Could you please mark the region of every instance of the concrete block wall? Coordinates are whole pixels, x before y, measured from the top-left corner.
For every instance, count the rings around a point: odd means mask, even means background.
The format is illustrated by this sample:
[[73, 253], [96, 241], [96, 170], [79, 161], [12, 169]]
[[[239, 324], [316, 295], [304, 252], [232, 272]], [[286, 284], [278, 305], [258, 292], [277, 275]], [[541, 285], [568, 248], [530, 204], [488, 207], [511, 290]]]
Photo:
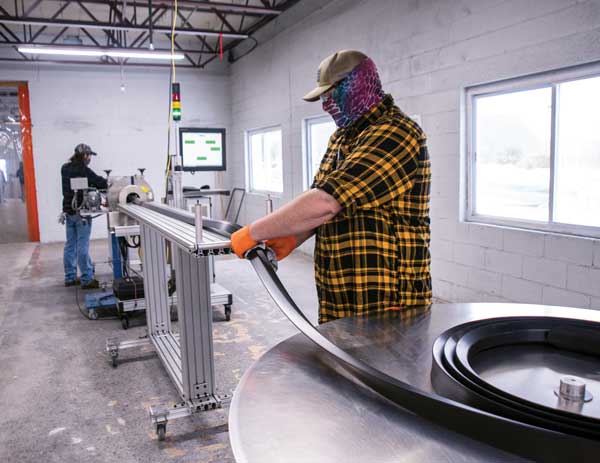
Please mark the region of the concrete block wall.
[[[75, 146], [82, 141], [88, 144], [99, 154], [92, 161], [91, 167], [98, 175], [104, 175], [103, 169], [113, 169], [112, 175], [131, 175], [137, 173], [138, 166], [147, 168], [145, 175], [158, 196], [164, 196], [164, 170], [166, 162], [170, 91], [169, 68], [151, 69], [125, 67], [123, 81], [118, 67], [58, 65], [17, 66], [13, 63], [0, 65], [0, 81], [27, 81], [29, 86], [31, 115], [33, 125], [32, 134], [41, 242], [64, 241], [64, 227], [56, 223], [62, 201], [60, 167], [71, 155]], [[182, 126], [230, 128], [231, 112], [228, 74], [182, 70], [177, 71], [177, 80], [181, 83], [182, 103]], [[197, 175], [185, 174], [184, 184], [199, 186], [207, 183], [214, 187], [224, 183], [222, 176], [211, 173], [198, 173]], [[92, 238], [106, 238], [106, 220], [102, 217], [94, 222]], [[125, 85], [125, 93], [120, 90], [122, 81]]]
[[[600, 60], [600, 0], [432, 0], [416, 1], [376, 0], [335, 0], [328, 3], [304, 0], [258, 33], [260, 47], [233, 65], [231, 72], [232, 122], [229, 180], [235, 186], [245, 186], [244, 132], [249, 129], [280, 124], [283, 130], [284, 192], [275, 202], [275, 208], [303, 192], [302, 123], [304, 118], [324, 114], [318, 103], [304, 103], [301, 96], [314, 86], [317, 66], [323, 58], [339, 49], [357, 48], [371, 56], [378, 66], [384, 86], [406, 113], [419, 115], [428, 138], [433, 170], [431, 207], [434, 292], [437, 297], [452, 301], [518, 301], [600, 309], [600, 245], [597, 240], [464, 222], [464, 110], [462, 102], [465, 87]], [[248, 194], [243, 220], [249, 222], [264, 214], [263, 198]], [[302, 248], [310, 253], [310, 244]]]
[[[456, 235], [453, 240], [447, 240], [443, 230], [439, 230], [440, 237], [436, 236], [432, 248], [436, 295], [447, 300], [468, 302], [477, 301], [514, 301], [599, 309], [600, 267], [593, 262], [598, 259], [599, 247], [598, 240], [489, 226], [471, 223], [462, 225], [463, 232]], [[476, 244], [476, 235], [490, 238], [487, 243]]]

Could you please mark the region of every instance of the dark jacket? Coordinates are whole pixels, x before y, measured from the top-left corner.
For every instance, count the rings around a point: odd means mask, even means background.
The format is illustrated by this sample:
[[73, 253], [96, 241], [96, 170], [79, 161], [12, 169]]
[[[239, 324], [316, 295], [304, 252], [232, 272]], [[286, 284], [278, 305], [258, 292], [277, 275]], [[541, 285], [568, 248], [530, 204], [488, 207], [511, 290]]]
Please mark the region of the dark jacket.
[[[63, 212], [70, 214], [74, 214], [75, 212], [72, 207], [72, 202], [74, 194], [70, 186], [70, 178], [85, 177], [88, 179], [88, 185], [90, 188], [105, 189], [107, 188], [107, 179], [97, 175], [88, 167], [82, 162], [71, 161], [63, 165], [61, 169], [63, 200]], [[80, 205], [83, 200], [83, 192], [78, 193], [77, 203]]]
[[20, 162], [19, 168], [18, 169], [16, 173], [16, 175], [18, 178], [20, 183], [23, 184], [24, 184], [24, 177], [23, 162]]

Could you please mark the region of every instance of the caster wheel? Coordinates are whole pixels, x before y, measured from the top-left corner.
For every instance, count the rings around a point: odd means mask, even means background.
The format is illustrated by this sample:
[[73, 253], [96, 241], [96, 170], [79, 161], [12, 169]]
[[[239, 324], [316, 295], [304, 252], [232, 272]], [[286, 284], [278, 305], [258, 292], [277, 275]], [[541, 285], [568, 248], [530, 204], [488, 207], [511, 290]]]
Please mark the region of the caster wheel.
[[127, 316], [123, 316], [121, 320], [122, 327], [125, 331], [126, 330], [128, 329], [130, 325], [129, 323], [129, 319]]
[[225, 306], [225, 317], [226, 321], [230, 321], [231, 319], [231, 306]]
[[91, 320], [97, 320], [98, 316], [96, 310], [92, 309], [93, 310], [89, 310], [88, 315]]
[[166, 424], [159, 424], [156, 426], [156, 430], [159, 442], [160, 441], [164, 441], [166, 436]]
[[117, 360], [117, 356], [112, 356], [111, 359], [111, 363], [113, 368], [116, 368], [118, 364]]

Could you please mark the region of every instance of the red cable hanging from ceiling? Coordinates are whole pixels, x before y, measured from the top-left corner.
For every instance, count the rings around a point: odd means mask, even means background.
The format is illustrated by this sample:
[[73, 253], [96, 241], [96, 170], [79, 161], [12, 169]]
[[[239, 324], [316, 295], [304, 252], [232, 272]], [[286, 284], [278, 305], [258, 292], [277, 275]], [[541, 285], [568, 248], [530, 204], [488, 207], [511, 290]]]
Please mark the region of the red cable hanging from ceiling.
[[219, 37], [219, 55], [221, 61], [223, 58], [223, 34], [221, 30]]

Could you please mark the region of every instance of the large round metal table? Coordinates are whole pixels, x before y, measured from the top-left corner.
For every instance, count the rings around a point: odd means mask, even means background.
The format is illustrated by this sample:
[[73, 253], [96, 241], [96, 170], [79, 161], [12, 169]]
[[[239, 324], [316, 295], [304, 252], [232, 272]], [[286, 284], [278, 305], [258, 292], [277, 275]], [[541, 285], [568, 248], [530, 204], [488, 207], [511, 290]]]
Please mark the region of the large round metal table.
[[[309, 463], [318, 462], [443, 462], [521, 461], [520, 458], [446, 429], [397, 407], [386, 399], [359, 384], [326, 353], [316, 346], [301, 333], [282, 342], [263, 355], [244, 375], [236, 390], [231, 404], [229, 420], [230, 438], [236, 461], [252, 463], [287, 462]], [[428, 310], [406, 317], [396, 311], [374, 318], [359, 317], [338, 320], [320, 326], [319, 330], [338, 346], [377, 369], [428, 392], [434, 392], [431, 383], [432, 345], [441, 333], [455, 325], [486, 318], [516, 316], [541, 316], [564, 317], [600, 322], [600, 312], [573, 308], [517, 304], [478, 303], [474, 304], [435, 304]], [[588, 377], [590, 390], [600, 399], [600, 377]], [[555, 374], [573, 374], [572, 370]], [[536, 365], [522, 365], [528, 369]]]

